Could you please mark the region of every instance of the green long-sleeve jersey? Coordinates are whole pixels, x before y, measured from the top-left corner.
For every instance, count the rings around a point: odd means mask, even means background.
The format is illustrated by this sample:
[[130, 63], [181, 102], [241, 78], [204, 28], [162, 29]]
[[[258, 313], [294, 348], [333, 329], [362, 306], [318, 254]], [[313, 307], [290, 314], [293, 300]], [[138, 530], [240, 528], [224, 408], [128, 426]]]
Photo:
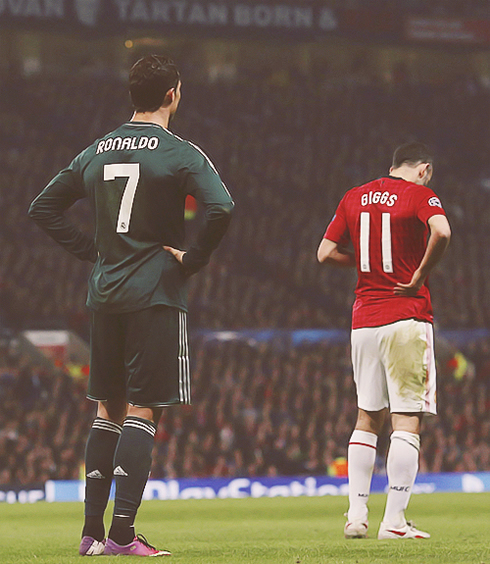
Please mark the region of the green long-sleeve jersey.
[[[187, 309], [187, 278], [208, 262], [212, 252], [218, 245], [227, 229], [234, 203], [212, 163], [200, 149], [191, 143], [181, 139], [157, 124], [142, 122], [128, 122], [95, 142], [81, 153], [49, 183], [31, 204], [29, 214], [53, 239], [77, 257], [95, 263], [89, 279], [87, 305], [91, 309], [114, 313], [134, 311], [160, 304]], [[185, 199], [188, 194], [195, 196], [203, 205], [205, 221], [195, 241], [184, 256], [183, 266], [168, 252], [163, 249], [163, 244], [182, 250], [184, 243], [184, 213]], [[95, 238], [83, 233], [64, 215], [64, 211], [81, 198], [88, 198], [95, 215]]]

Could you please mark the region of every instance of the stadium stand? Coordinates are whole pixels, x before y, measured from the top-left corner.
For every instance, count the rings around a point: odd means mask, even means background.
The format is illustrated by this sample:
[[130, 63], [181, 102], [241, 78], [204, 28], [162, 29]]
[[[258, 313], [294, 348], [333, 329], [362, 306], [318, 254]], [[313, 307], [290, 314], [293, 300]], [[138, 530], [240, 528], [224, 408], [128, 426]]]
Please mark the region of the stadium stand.
[[[490, 140], [488, 128], [478, 117], [489, 114], [488, 88], [469, 75], [450, 83], [423, 84], [402, 76], [397, 83], [381, 84], [362, 69], [341, 81], [293, 76], [244, 77], [235, 83], [186, 82], [182, 114], [175, 122], [176, 133], [204, 145], [230, 187], [238, 205], [232, 228], [214, 264], [191, 285], [191, 307], [193, 327], [348, 327], [354, 279], [351, 274], [322, 268], [314, 262], [315, 250], [342, 194], [354, 185], [387, 173], [393, 147], [405, 139], [423, 138], [438, 151], [434, 187], [443, 200], [456, 234], [449, 255], [431, 279], [438, 323], [443, 327], [481, 327], [488, 326], [489, 260], [485, 251], [490, 236], [487, 228], [490, 206], [488, 156]], [[64, 79], [21, 79], [2, 82], [5, 95], [0, 102], [1, 163], [2, 203], [6, 213], [0, 232], [4, 254], [0, 267], [2, 307], [11, 327], [62, 325], [86, 334], [85, 283], [89, 266], [61, 252], [26, 218], [27, 205], [54, 173], [90, 141], [130, 115], [123, 87], [110, 79], [80, 77], [67, 83]], [[87, 230], [91, 228], [89, 215], [82, 209]], [[101, 123], [103, 113], [111, 118]]]
[[[226, 240], [207, 270], [193, 280], [190, 290], [191, 323], [194, 328], [349, 328], [354, 276], [318, 266], [315, 260], [315, 250], [340, 197], [351, 186], [387, 173], [393, 148], [401, 141], [421, 138], [437, 150], [434, 189], [441, 195], [455, 232], [449, 253], [430, 281], [440, 328], [488, 327], [490, 321], [489, 292], [490, 183], [488, 123], [480, 118], [489, 114], [488, 84], [469, 74], [450, 81], [421, 82], [402, 68], [382, 80], [362, 61], [341, 79], [329, 76], [326, 68], [308, 77], [291, 68], [278, 72], [252, 72], [212, 82], [186, 71], [182, 109], [173, 127], [177, 134], [203, 145], [217, 165], [237, 202], [236, 214]], [[293, 348], [286, 343], [208, 342], [203, 338], [194, 338], [194, 407], [169, 410], [159, 427], [153, 477], [214, 475], [221, 476], [326, 473], [345, 451], [356, 413], [348, 352], [344, 345], [315, 345]], [[116, 76], [76, 76], [10, 77], [0, 83], [0, 178], [3, 219], [0, 226], [0, 310], [5, 324], [15, 329], [67, 327], [87, 337], [87, 316], [84, 306], [88, 268], [56, 247], [25, 217], [28, 204], [55, 172], [87, 144], [131, 115], [123, 86]], [[61, 369], [51, 375], [13, 352], [3, 351], [0, 360], [0, 484], [23, 484], [78, 477], [87, 431], [94, 413], [93, 404], [83, 399], [84, 386]], [[462, 373], [454, 369], [454, 353], [440, 360], [439, 417], [427, 420], [420, 469], [434, 471], [490, 470], [490, 440], [489, 393], [490, 349], [485, 343], [472, 342], [461, 351], [470, 367]], [[85, 229], [92, 228], [87, 206], [78, 203], [73, 213]], [[382, 447], [377, 471], [384, 471]]]
[[[214, 476], [220, 477], [277, 475], [336, 474], [336, 461], [346, 456], [346, 447], [356, 415], [349, 354], [346, 345], [321, 344], [292, 347], [286, 342], [252, 343], [244, 341], [210, 342], [198, 337], [193, 343], [193, 394], [198, 400], [194, 407], [174, 408], [165, 412], [157, 433], [152, 478], [163, 478]], [[79, 479], [86, 437], [94, 412], [94, 403], [84, 399], [84, 380], [75, 381], [62, 370], [54, 374], [28, 364], [23, 356], [3, 351], [0, 369], [0, 486], [42, 483], [49, 479]], [[456, 378], [453, 357], [445, 355], [440, 362], [439, 416], [426, 419], [422, 440], [421, 470], [434, 472], [490, 470], [490, 348], [485, 343], [472, 343], [464, 352], [473, 360]], [[386, 441], [380, 445], [376, 467], [378, 474], [385, 471]]]

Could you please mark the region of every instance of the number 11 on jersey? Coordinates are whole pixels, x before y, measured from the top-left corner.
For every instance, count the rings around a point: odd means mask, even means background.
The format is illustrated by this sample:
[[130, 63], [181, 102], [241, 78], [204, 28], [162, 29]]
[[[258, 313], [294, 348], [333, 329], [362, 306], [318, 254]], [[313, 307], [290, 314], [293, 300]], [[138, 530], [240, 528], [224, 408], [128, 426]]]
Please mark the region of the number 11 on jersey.
[[135, 194], [140, 175], [140, 163], [116, 163], [114, 164], [108, 164], [104, 165], [104, 181], [111, 181], [118, 177], [127, 178], [127, 182], [122, 195], [117, 222], [116, 229], [116, 233], [128, 233], [134, 199]]
[[[370, 259], [370, 220], [371, 216], [369, 212], [361, 212], [360, 217], [360, 272], [371, 272]], [[393, 273], [391, 239], [391, 218], [390, 213], [382, 213], [381, 238], [382, 266], [385, 273]]]

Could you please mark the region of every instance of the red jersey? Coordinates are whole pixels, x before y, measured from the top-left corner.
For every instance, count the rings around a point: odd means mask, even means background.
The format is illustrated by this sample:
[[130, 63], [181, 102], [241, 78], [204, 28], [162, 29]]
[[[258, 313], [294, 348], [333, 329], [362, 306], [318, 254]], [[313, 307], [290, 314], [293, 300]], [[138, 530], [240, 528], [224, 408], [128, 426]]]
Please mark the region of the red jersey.
[[324, 237], [342, 246], [347, 246], [350, 240], [353, 244], [358, 273], [355, 302], [353, 308], [352, 328], [371, 327], [379, 326], [410, 318], [432, 322], [433, 315], [427, 279], [415, 297], [396, 296], [393, 291], [397, 283], [409, 283], [425, 252], [429, 230], [427, 222], [430, 217], [445, 214], [439, 199], [430, 188], [393, 177], [386, 177], [349, 190], [342, 199]]

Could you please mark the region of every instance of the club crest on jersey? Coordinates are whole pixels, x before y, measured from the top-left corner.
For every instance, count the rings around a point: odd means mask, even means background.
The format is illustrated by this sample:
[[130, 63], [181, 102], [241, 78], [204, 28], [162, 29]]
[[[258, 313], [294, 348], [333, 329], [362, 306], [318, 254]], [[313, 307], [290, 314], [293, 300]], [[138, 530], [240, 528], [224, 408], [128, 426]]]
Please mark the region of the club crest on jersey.
[[140, 136], [142, 137], [133, 136], [131, 137], [116, 137], [114, 138], [110, 137], [98, 142], [96, 151], [96, 155], [110, 151], [117, 151], [121, 150], [123, 151], [147, 149], [154, 150], [159, 146], [159, 137], [154, 137]]
[[440, 199], [437, 197], [432, 197], [428, 200], [428, 204], [429, 206], [438, 207], [442, 208], [442, 205]]

